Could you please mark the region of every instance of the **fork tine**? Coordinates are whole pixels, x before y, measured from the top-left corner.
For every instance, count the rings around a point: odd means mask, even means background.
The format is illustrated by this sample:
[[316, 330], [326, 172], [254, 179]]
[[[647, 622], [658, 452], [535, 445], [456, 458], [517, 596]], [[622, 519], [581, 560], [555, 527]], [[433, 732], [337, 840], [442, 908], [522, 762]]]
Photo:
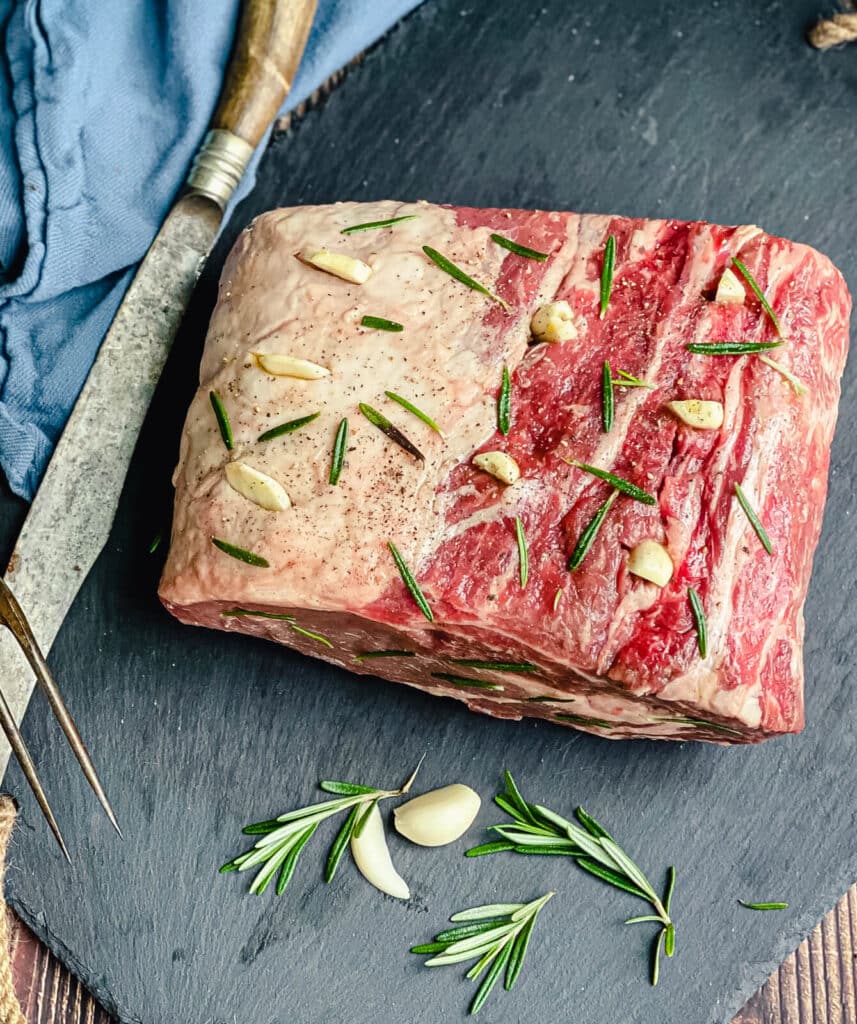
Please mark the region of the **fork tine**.
[[37, 773], [34, 763], [13, 715], [4, 696], [0, 690], [0, 724], [43, 813], [67, 861], [71, 863], [70, 855]]
[[5, 581], [0, 576], [0, 617], [11, 631], [19, 644], [47, 697], [49, 704], [77, 759], [87, 780], [98, 798], [116, 832], [122, 836], [115, 814], [97, 775], [95, 768], [85, 744], [57, 686], [22, 609]]

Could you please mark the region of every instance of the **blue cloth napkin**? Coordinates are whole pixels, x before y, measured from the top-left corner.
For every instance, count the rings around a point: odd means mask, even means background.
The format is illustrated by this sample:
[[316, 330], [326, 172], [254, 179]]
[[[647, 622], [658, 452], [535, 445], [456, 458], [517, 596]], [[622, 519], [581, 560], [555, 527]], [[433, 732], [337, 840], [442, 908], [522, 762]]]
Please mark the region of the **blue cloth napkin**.
[[[239, 0], [0, 0], [0, 59], [5, 65], [0, 76], [0, 463], [14, 492], [31, 499], [58, 437], [129, 281], [176, 195], [216, 103], [237, 16]], [[285, 109], [294, 106], [421, 1], [417, 0], [321, 0], [304, 59]]]

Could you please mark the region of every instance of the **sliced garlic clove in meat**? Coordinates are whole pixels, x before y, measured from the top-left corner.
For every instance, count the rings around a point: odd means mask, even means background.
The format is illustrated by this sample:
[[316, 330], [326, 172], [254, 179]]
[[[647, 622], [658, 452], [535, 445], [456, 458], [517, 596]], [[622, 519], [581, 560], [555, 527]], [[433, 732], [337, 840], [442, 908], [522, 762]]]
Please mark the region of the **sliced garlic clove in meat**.
[[654, 540], [644, 540], [631, 551], [628, 562], [628, 569], [631, 573], [660, 587], [666, 586], [673, 574], [674, 568], [672, 560], [665, 546]]
[[462, 784], [452, 784], [423, 794], [395, 808], [393, 813], [396, 830], [407, 839], [421, 846], [436, 847], [452, 843], [463, 835], [473, 822], [481, 804], [480, 796], [471, 788]]
[[715, 296], [715, 301], [719, 303], [728, 304], [743, 304], [745, 300], [745, 291], [744, 284], [730, 268], [726, 268], [723, 273], [718, 284]]
[[664, 406], [685, 424], [696, 429], [718, 429], [722, 426], [724, 418], [724, 410], [721, 402], [695, 399], [666, 402]]
[[381, 815], [376, 804], [372, 809], [359, 836], [352, 835], [350, 846], [354, 862], [364, 878], [381, 891], [399, 899], [409, 899], [410, 895], [409, 887], [394, 868], [387, 844]]
[[282, 354], [272, 353], [254, 353], [256, 360], [262, 370], [272, 375], [290, 377], [307, 380], [318, 380], [331, 375], [327, 368], [310, 361]]
[[302, 257], [303, 261], [319, 269], [348, 282], [360, 285], [364, 284], [372, 274], [372, 268], [363, 261], [345, 254], [331, 252], [326, 250], [320, 250]]
[[291, 507], [291, 503], [288, 494], [278, 481], [264, 473], [244, 463], [235, 461], [227, 464], [224, 471], [227, 482], [234, 490], [252, 502], [270, 511], [284, 511]]
[[474, 456], [472, 462], [476, 467], [488, 473], [505, 484], [510, 485], [515, 483], [520, 477], [521, 473], [518, 465], [512, 457], [502, 451], [489, 451]]
[[538, 341], [552, 343], [557, 343], [577, 339], [578, 333], [571, 308], [567, 301], [563, 300], [549, 303], [541, 307], [536, 311], [531, 320], [531, 332]]

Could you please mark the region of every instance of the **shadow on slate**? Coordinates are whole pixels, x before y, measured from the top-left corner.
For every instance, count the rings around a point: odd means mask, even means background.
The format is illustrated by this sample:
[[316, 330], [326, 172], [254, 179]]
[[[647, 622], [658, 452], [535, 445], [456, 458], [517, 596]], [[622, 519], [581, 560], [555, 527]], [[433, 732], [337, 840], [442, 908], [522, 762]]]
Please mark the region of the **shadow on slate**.
[[[270, 145], [253, 195], [238, 209], [202, 281], [140, 441], [109, 546], [84, 587], [54, 647], [51, 662], [94, 753], [127, 836], [120, 842], [97, 807], [42, 701], [36, 697], [24, 725], [75, 856], [71, 870], [62, 862], [14, 765], [4, 783], [23, 803], [7, 883], [12, 904], [122, 1020], [147, 1024], [432, 1022], [463, 1019], [473, 989], [455, 970], [426, 971], [406, 949], [436, 932], [451, 912], [478, 903], [559, 893], [543, 913], [517, 990], [493, 995], [482, 1012], [486, 1021], [724, 1023], [857, 876], [857, 698], [850, 674], [857, 655], [851, 580], [857, 557], [854, 462], [855, 365], [848, 366], [824, 532], [807, 610], [808, 727], [804, 735], [747, 749], [607, 742], [536, 722], [506, 723], [473, 716], [456, 704], [339, 671], [263, 642], [180, 626], [163, 612], [154, 593], [164, 549], [149, 557], [147, 545], [169, 515], [169, 477], [222, 261], [237, 229], [274, 204], [388, 197], [759, 222], [769, 230], [815, 244], [855, 277], [857, 52], [814, 54], [801, 35], [816, 13], [816, 0], [770, 3], [756, 20], [738, 0], [702, 5], [621, 0], [604, 10], [562, 0], [527, 5], [489, 0], [430, 0], [354, 69], [325, 105]], [[246, 897], [246, 879], [215, 874], [218, 865], [242, 848], [240, 826], [318, 798], [318, 777], [343, 777], [384, 786], [398, 784], [424, 751], [428, 752], [417, 790], [458, 780], [476, 787], [486, 804], [468, 841], [434, 852], [391, 838], [393, 858], [415, 894], [407, 905], [379, 895], [346, 863], [332, 886], [320, 879], [330, 826], [308, 847], [286, 896]], [[575, 870], [563, 858], [461, 857], [495, 815], [487, 805], [505, 765], [514, 770], [525, 792], [568, 814], [578, 802], [604, 820], [659, 885], [670, 862], [677, 866], [677, 952], [654, 991], [647, 984], [649, 935], [621, 923], [641, 905]], [[736, 898], [790, 901], [785, 914], [754, 914], [737, 907]], [[7, 547], [21, 507], [6, 496], [0, 518]]]

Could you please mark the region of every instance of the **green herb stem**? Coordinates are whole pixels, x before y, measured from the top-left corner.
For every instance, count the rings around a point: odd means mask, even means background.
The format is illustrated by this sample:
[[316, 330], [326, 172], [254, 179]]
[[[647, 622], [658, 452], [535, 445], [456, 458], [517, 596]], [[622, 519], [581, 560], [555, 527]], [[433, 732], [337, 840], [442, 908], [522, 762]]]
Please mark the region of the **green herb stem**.
[[217, 391], [211, 390], [209, 396], [219, 430], [226, 449], [231, 451], [234, 447], [233, 436], [230, 420], [224, 404], [220, 396]]
[[390, 227], [396, 224], [417, 219], [419, 215], [407, 215], [383, 220], [358, 224], [342, 229], [340, 233], [345, 234], [350, 234], [363, 231]]
[[422, 421], [443, 438], [446, 436], [435, 421], [425, 413], [409, 401], [396, 393], [389, 391], [385, 391], [385, 395]]
[[451, 663], [473, 668], [494, 671], [527, 674], [539, 671], [539, 667], [533, 663], [525, 662], [493, 661], [489, 660], [462, 658], [451, 658]]
[[707, 655], [707, 625], [703, 606], [700, 598], [696, 590], [692, 586], [688, 588], [688, 597], [694, 619], [697, 635], [698, 646], [700, 657], [704, 659]]
[[739, 899], [737, 902], [744, 908], [756, 911], [778, 911], [788, 909], [788, 903], [784, 902], [758, 902], [760, 903], [749, 902]]
[[401, 448], [418, 460], [424, 462], [425, 458], [421, 451], [385, 416], [366, 403], [359, 403], [359, 408], [362, 414], [375, 426]]
[[497, 423], [498, 429], [505, 437], [509, 434], [511, 427], [511, 381], [508, 367], [504, 365], [502, 373], [500, 389], [497, 402]]
[[427, 620], [432, 623], [435, 617], [416, 580], [406, 564], [396, 545], [390, 540], [388, 546], [401, 577], [406, 587], [417, 606]]
[[431, 673], [432, 677], [460, 687], [482, 689], [496, 691], [503, 691], [503, 686], [489, 681], [447, 673]]
[[657, 505], [657, 499], [649, 493], [630, 482], [613, 474], [594, 466], [575, 461], [566, 460], [573, 466], [608, 483], [622, 493], [644, 504], [652, 506]]
[[528, 547], [523, 525], [520, 517], [515, 516], [515, 527], [519, 558], [519, 573], [520, 583], [522, 590], [526, 587], [528, 579], [529, 564]]
[[320, 412], [317, 412], [289, 421], [283, 423], [272, 428], [257, 437], [258, 442], [265, 442], [298, 430], [312, 422], [320, 416]]
[[755, 279], [749, 270], [741, 260], [733, 256], [732, 263], [744, 278], [773, 324], [778, 337], [782, 338], [782, 334], [780, 322]]
[[608, 361], [604, 361], [602, 369], [602, 426], [605, 433], [609, 433], [614, 421], [614, 387], [610, 365]]
[[266, 568], [270, 567], [269, 563], [264, 557], [237, 546], [218, 538], [211, 538], [212, 542], [219, 550], [228, 555], [251, 566]]
[[423, 252], [443, 271], [468, 287], [482, 294], [501, 305], [507, 313], [511, 311], [510, 304], [471, 277], [440, 253], [428, 245], [423, 245]]
[[615, 264], [616, 244], [615, 236], [611, 234], [605, 242], [600, 283], [600, 297], [599, 316], [603, 319], [608, 308], [612, 291]]
[[774, 342], [728, 342], [690, 343], [685, 346], [688, 351], [695, 354], [719, 356], [733, 356], [750, 355], [783, 346], [783, 340]]
[[773, 555], [773, 547], [770, 539], [761, 521], [751, 505], [740, 485], [736, 482], [735, 487], [735, 494], [742, 509], [757, 535], [764, 549], [769, 555]]
[[391, 332], [403, 332], [404, 326], [400, 323], [376, 316], [364, 315], [361, 320], [361, 326], [371, 329], [380, 330]]
[[599, 508], [580, 536], [567, 565], [568, 571], [574, 571], [578, 569], [592, 545], [602, 525], [605, 518], [620, 491], [614, 489], [610, 496]]
[[349, 433], [349, 422], [347, 418], [343, 418], [340, 422], [337, 431], [334, 442], [329, 479], [329, 484], [333, 485], [337, 485], [343, 469], [345, 460]]

